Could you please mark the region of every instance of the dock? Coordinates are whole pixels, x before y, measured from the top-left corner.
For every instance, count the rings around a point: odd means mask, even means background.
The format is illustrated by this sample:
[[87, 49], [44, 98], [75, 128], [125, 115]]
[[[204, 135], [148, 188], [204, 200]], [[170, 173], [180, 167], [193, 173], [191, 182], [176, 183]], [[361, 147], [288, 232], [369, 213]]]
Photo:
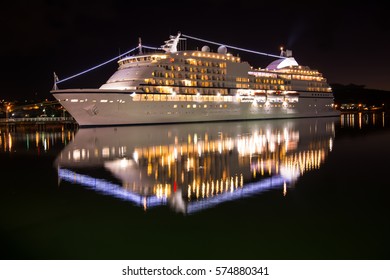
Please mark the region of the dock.
[[78, 127], [78, 123], [71, 117], [30, 117], [26, 118], [10, 118], [0, 119], [0, 128], [7, 129], [10, 131], [15, 131], [19, 128], [27, 128], [39, 130], [44, 130], [48, 128], [61, 127], [65, 127], [70, 129]]

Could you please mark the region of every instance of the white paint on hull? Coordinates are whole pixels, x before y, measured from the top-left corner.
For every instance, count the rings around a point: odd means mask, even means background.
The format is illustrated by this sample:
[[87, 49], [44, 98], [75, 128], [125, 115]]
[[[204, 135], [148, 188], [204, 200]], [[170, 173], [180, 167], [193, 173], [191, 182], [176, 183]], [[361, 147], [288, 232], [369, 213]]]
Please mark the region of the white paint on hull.
[[[332, 96], [319, 98], [310, 96], [310, 93], [301, 94], [298, 102], [291, 104], [287, 107], [280, 103], [275, 103], [268, 106], [251, 102], [241, 102], [237, 100], [232, 102], [188, 101], [133, 101], [133, 95], [122, 92], [116, 94], [114, 91], [106, 92], [91, 91], [90, 93], [65, 90], [59, 91], [52, 92], [54, 96], [75, 119], [80, 126], [130, 125], [135, 124], [146, 124], [169, 123], [219, 121], [289, 118], [337, 116], [341, 114], [332, 107], [333, 100]], [[80, 100], [80, 96], [89, 97]], [[73, 100], [77, 100], [77, 102], [70, 102]], [[105, 102], [101, 102], [102, 98]]]

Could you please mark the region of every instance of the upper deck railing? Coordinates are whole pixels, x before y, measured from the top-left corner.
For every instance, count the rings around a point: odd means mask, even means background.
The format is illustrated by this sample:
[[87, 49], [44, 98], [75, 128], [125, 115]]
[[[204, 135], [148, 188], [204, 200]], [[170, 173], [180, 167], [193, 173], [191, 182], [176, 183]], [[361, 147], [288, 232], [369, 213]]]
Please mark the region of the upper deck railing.
[[0, 124], [25, 124], [44, 123], [76, 123], [76, 121], [71, 117], [24, 117], [22, 118], [1, 118], [0, 120]]

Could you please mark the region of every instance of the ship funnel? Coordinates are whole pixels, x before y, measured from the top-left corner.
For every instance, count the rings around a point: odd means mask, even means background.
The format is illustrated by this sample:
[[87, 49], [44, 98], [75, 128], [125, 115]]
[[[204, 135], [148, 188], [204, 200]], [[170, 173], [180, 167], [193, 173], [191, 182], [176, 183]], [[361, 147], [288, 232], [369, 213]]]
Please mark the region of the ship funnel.
[[138, 46], [140, 56], [141, 55], [143, 54], [142, 48], [142, 44], [141, 37], [139, 37], [139, 41]]
[[282, 46], [280, 49], [281, 49], [281, 53], [280, 56], [287, 57], [292, 57], [292, 51], [290, 50], [284, 50]]

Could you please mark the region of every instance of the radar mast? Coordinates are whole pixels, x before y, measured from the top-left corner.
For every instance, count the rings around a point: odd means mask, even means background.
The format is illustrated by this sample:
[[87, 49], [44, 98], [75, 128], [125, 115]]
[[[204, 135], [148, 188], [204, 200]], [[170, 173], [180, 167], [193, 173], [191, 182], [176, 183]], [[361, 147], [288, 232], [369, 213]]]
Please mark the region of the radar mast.
[[178, 43], [181, 38], [180, 37], [181, 33], [179, 31], [177, 36], [170, 35], [170, 39], [165, 41], [165, 44], [160, 47], [166, 52], [169, 53], [176, 53], [177, 51], [177, 47]]
[[138, 50], [139, 48], [139, 55], [142, 55], [143, 53], [142, 48], [142, 44], [141, 37], [139, 37]]

